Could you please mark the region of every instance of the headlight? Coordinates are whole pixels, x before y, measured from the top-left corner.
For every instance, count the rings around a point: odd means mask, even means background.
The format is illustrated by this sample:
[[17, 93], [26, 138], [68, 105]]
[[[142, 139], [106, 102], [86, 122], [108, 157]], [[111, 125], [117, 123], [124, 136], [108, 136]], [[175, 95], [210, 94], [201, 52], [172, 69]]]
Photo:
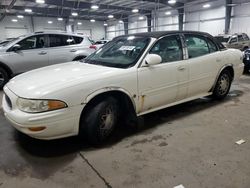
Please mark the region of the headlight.
[[62, 102], [63, 101], [53, 100], [32, 100], [20, 98], [18, 98], [17, 103], [18, 108], [22, 111], [29, 113], [37, 113], [49, 111], [65, 108], [67, 107], [66, 103]]

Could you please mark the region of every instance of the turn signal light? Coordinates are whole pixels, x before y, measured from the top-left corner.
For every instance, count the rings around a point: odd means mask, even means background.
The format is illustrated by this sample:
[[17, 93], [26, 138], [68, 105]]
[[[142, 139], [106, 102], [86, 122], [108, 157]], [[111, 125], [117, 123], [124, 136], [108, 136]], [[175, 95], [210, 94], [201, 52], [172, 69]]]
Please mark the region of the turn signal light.
[[31, 128], [27, 128], [31, 131], [36, 132], [41, 131], [47, 128], [45, 127], [29, 127]]

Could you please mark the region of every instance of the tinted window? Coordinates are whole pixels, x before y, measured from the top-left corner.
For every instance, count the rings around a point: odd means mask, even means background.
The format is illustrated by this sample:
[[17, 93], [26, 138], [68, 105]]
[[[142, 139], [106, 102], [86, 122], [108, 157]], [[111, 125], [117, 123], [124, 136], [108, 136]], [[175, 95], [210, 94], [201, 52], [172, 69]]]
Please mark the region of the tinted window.
[[228, 42], [230, 37], [226, 36], [218, 36], [214, 37], [218, 42], [223, 43], [227, 43]]
[[238, 40], [240, 41], [244, 41], [243, 36], [242, 35], [238, 35]]
[[74, 40], [71, 36], [65, 35], [49, 35], [50, 43], [50, 47], [52, 47], [65, 46], [75, 44]]
[[209, 53], [209, 48], [207, 43], [204, 37], [198, 36], [189, 35], [185, 35], [186, 39], [187, 48], [188, 50], [189, 58], [199, 57], [200, 56], [205, 55]]
[[29, 37], [23, 40], [16, 44], [19, 44], [21, 46], [21, 50], [36, 49], [40, 48], [44, 48], [45, 46], [45, 35], [38, 35], [30, 37]]
[[74, 40], [74, 44], [80, 44], [83, 40], [83, 38], [82, 37], [78, 37], [74, 36], [72, 37]]
[[161, 56], [162, 60], [162, 62], [169, 62], [181, 60], [183, 59], [182, 49], [181, 44], [180, 37], [178, 36], [169, 36], [161, 39], [156, 43], [150, 51], [149, 53], [153, 54], [157, 54]]

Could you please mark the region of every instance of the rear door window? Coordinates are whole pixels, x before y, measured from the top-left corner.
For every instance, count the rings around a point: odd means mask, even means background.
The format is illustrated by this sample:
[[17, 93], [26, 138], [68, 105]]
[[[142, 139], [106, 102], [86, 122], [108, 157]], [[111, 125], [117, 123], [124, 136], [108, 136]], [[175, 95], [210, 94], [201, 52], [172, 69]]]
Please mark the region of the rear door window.
[[63, 35], [51, 34], [50, 36], [49, 34], [50, 47], [54, 47], [65, 46], [76, 44], [75, 43], [74, 37], [73, 39], [72, 37], [67, 35]]
[[207, 42], [205, 38], [205, 37], [193, 35], [186, 34], [185, 37], [187, 47], [188, 51], [189, 58], [193, 58], [205, 55], [210, 53], [210, 50]]

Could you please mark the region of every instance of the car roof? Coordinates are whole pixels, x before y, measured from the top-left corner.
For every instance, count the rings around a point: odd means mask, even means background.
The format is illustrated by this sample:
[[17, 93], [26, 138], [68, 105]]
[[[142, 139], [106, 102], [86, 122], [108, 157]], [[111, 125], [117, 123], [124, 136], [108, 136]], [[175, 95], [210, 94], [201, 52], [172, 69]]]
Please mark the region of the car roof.
[[180, 31], [174, 30], [172, 31], [160, 31], [148, 32], [140, 33], [130, 34], [121, 36], [119, 37], [134, 36], [150, 37], [155, 38], [160, 38], [167, 35], [172, 34], [196, 34], [210, 36], [211, 38], [211, 35], [207, 33], [203, 32], [195, 31]]

